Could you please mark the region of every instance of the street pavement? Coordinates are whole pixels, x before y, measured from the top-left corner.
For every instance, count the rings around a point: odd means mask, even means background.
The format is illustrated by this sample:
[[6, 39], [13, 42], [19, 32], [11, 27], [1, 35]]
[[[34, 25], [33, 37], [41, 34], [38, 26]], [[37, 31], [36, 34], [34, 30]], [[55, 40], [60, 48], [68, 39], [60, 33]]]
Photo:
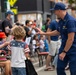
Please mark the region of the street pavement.
[[[39, 62], [38, 62], [38, 58], [37, 57], [34, 57], [32, 58], [32, 61], [36, 71], [38, 74], [38, 75], [58, 75], [56, 74], [56, 70], [53, 71], [44, 71], [45, 68], [45, 60], [44, 60], [44, 63], [43, 66], [39, 67]], [[70, 75], [69, 71], [66, 71], [67, 75]], [[1, 75], [1, 73], [0, 74]], [[1, 72], [1, 71], [0, 71]]]
[[[44, 65], [40, 67], [39, 66], [38, 60], [37, 57], [33, 57], [35, 58], [32, 58], [33, 62], [33, 64], [38, 74], [39, 75], [57, 75], [56, 72], [56, 70], [52, 71], [44, 71], [45, 67], [45, 59], [44, 61]], [[67, 75], [70, 75], [69, 69], [67, 72], [66, 70]]]

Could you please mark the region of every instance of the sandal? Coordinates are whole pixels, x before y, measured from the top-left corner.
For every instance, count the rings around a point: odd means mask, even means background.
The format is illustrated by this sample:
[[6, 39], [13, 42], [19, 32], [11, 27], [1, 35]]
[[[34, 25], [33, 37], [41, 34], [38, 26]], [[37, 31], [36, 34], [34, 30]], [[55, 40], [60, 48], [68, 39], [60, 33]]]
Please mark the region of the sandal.
[[65, 69], [65, 70], [69, 70], [69, 66], [68, 65]]
[[45, 68], [44, 71], [47, 71], [51, 68]]
[[44, 71], [53, 71], [55, 69], [51, 68], [45, 68]]

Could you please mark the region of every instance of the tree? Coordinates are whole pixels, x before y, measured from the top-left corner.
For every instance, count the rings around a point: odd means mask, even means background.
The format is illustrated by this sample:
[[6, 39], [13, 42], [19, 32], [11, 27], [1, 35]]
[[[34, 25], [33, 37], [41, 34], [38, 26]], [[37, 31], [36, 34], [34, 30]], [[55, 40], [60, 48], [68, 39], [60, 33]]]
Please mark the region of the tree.
[[68, 1], [70, 4], [74, 3], [74, 0], [70, 0]]
[[70, 9], [76, 10], [76, 0], [68, 0], [68, 1], [70, 5], [68, 5], [72, 8]]

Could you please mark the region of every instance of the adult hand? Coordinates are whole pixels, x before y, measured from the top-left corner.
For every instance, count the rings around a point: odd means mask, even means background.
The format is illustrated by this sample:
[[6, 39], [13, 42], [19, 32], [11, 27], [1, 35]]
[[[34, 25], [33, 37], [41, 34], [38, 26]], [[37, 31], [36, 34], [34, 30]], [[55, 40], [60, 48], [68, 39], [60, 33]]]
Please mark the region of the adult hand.
[[45, 33], [39, 28], [34, 28], [37, 30], [37, 34], [43, 35]]
[[6, 28], [5, 26], [5, 31], [6, 33], [10, 33], [10, 29], [8, 25]]
[[35, 34], [39, 35], [37, 34], [44, 35], [44, 32], [38, 32]]
[[41, 29], [36, 27], [35, 29], [39, 32], [42, 32]]
[[63, 61], [66, 55], [66, 53], [62, 52], [63, 53], [59, 54], [59, 59]]
[[37, 28], [35, 26], [31, 26], [32, 30], [33, 29]]

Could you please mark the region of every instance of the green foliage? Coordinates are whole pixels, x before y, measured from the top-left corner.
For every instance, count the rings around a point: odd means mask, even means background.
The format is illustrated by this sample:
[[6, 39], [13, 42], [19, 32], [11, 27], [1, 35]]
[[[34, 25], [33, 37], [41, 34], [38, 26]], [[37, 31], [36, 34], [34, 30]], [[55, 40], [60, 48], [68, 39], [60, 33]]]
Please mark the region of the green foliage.
[[71, 4], [76, 3], [76, 0], [69, 0], [67, 1]]
[[76, 0], [68, 0], [68, 1], [70, 5], [73, 10], [76, 10], [76, 6], [73, 7], [72, 8], [72, 4], [75, 4], [76, 5]]

